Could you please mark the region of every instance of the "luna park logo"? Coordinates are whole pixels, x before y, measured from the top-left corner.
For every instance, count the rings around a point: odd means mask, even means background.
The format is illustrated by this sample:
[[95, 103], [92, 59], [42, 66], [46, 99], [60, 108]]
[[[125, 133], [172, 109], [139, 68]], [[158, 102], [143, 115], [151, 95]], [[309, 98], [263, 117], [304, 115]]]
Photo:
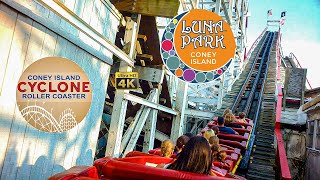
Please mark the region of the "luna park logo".
[[225, 72], [229, 66], [235, 54], [235, 49], [236, 47], [233, 33], [230, 27], [222, 17], [210, 11], [199, 9], [194, 9], [178, 15], [172, 19], [165, 29], [161, 42], [161, 46], [160, 48], [163, 61], [167, 68], [177, 77], [184, 81], [192, 83], [206, 83], [215, 80]]
[[89, 110], [92, 99], [92, 91], [90, 81], [86, 74], [80, 66], [70, 60], [60, 57], [47, 57], [37, 61], [28, 66], [21, 76], [17, 85], [16, 93], [17, 105], [24, 119], [32, 126], [42, 131], [49, 132], [62, 132], [67, 131], [76, 126], [83, 120]]

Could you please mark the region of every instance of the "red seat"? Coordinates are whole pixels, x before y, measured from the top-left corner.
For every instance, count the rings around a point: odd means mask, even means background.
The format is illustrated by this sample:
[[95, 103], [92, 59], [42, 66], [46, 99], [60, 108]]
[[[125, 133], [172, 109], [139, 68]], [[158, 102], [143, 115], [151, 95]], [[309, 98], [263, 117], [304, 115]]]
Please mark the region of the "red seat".
[[228, 171], [226, 169], [222, 169], [219, 167], [213, 165], [212, 168], [213, 172], [218, 176], [221, 177], [225, 177], [227, 175]]
[[[159, 148], [155, 149], [149, 150], [149, 153], [153, 155], [161, 156], [161, 150]], [[176, 154], [172, 154], [171, 157], [171, 158], [175, 158], [177, 155]]]
[[[148, 180], [152, 179], [153, 180], [164, 179], [168, 180], [187, 179], [193, 180], [196, 179], [202, 180], [217, 179], [215, 180], [223, 179], [227, 179], [227, 178], [212, 176], [198, 174], [192, 173], [173, 170], [167, 169], [150, 167], [137, 163], [128, 162], [127, 159], [129, 158], [121, 158], [123, 159], [106, 157], [105, 158], [99, 159], [94, 162], [94, 164], [103, 177], [107, 179], [130, 179], [134, 180], [139, 179], [144, 180], [144, 179]], [[149, 162], [150, 158], [156, 158], [151, 156], [146, 156], [143, 158], [145, 162]], [[155, 157], [158, 158], [163, 158], [161, 157]]]
[[233, 171], [232, 170], [234, 166], [234, 162], [230, 160], [226, 160], [225, 162], [221, 162], [215, 161], [214, 160], [213, 165], [223, 169], [225, 169], [229, 171]]
[[127, 153], [125, 157], [129, 157], [142, 156], [157, 156], [153, 154], [150, 154], [138, 151], [133, 151], [128, 153]]
[[241, 135], [245, 134], [246, 133], [250, 133], [251, 127], [251, 126], [246, 127], [248, 128], [240, 128], [230, 127]]
[[246, 141], [238, 142], [239, 141], [235, 141], [229, 140], [221, 139], [218, 141], [222, 144], [223, 144], [236, 148], [238, 148], [242, 151], [240, 152], [244, 152], [246, 149]]
[[247, 141], [248, 139], [249, 134], [247, 133], [246, 132], [243, 136], [241, 135], [231, 134], [227, 134], [219, 133], [218, 136], [219, 140], [223, 139], [227, 140], [240, 141], [238, 142]]
[[95, 166], [76, 166], [71, 168], [70, 169], [54, 175], [48, 178], [48, 180], [65, 180], [84, 179], [91, 180], [95, 179], [99, 179], [98, 172]]
[[[236, 124], [241, 125], [246, 127], [254, 125], [253, 124], [253, 120], [247, 118], [246, 117], [247, 123], [237, 122], [232, 122], [232, 124]], [[213, 126], [216, 126], [217, 124], [217, 117], [216, 117], [212, 120], [214, 121], [209, 122], [207, 126], [210, 128]]]
[[227, 154], [228, 155], [226, 159], [227, 160], [237, 161], [239, 157], [239, 155], [235, 153], [233, 153], [229, 154], [231, 155]]

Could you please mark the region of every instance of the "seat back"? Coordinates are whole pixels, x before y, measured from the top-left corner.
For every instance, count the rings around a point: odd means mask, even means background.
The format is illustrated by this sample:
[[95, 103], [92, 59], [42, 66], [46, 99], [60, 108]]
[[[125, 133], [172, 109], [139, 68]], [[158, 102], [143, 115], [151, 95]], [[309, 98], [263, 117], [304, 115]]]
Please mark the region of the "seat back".
[[[110, 179], [123, 179], [134, 180], [138, 179], [143, 180], [157, 180], [164, 179], [169, 180], [188, 179], [192, 180], [196, 179], [201, 180], [222, 180], [227, 178], [204, 175], [192, 173], [173, 170], [160, 168], [150, 167], [140, 164], [130, 162], [128, 161], [132, 161], [125, 158], [120, 159], [116, 158], [104, 157], [106, 158], [99, 159], [95, 161], [94, 165], [98, 170], [103, 178]], [[146, 162], [149, 161], [148, 158], [154, 159], [150, 156], [144, 158]]]
[[54, 175], [48, 178], [48, 180], [69, 180], [77, 178], [96, 179], [98, 179], [98, 173], [96, 167], [92, 166], [75, 166], [67, 170], [60, 173]]

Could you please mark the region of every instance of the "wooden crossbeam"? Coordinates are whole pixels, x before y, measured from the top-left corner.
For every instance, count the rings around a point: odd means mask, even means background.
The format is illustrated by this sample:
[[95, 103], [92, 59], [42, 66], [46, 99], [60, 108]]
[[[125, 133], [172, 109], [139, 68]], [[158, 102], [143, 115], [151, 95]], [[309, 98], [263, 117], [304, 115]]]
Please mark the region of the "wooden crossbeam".
[[138, 34], [138, 39], [143, 39], [144, 42], [148, 41], [147, 40], [147, 36], [146, 35]]
[[136, 57], [137, 60], [140, 59], [146, 60], [153, 61], [153, 56], [148, 54], [138, 54]]

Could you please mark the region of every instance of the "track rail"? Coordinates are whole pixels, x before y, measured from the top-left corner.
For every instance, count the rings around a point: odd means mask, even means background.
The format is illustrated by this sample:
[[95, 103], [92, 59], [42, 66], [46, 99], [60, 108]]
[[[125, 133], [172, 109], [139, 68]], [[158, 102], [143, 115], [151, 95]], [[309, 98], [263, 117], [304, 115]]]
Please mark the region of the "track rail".
[[[257, 133], [259, 125], [259, 121], [260, 111], [264, 97], [264, 91], [269, 68], [270, 55], [272, 50], [275, 39], [277, 39], [277, 33], [273, 32], [266, 32], [266, 36], [260, 40], [264, 43], [262, 43], [256, 48], [259, 48], [258, 52], [254, 58], [253, 63], [247, 76], [241, 88], [232, 105], [231, 109], [234, 114], [241, 112], [245, 112], [247, 115], [247, 117], [254, 120], [254, 126], [251, 132], [251, 136], [249, 141], [248, 141], [246, 154], [244, 154], [241, 162], [239, 168], [241, 174], [246, 174], [250, 168], [249, 164], [252, 160], [256, 158], [256, 162], [260, 161], [261, 156], [257, 153], [252, 154], [253, 147], [262, 145], [263, 147], [265, 138], [271, 141], [272, 136], [268, 134], [269, 130], [266, 133], [264, 128]], [[249, 174], [251, 175], [246, 177], [249, 179], [274, 179], [275, 173], [273, 169], [275, 163], [263, 164], [268, 166], [268, 171], [264, 174], [259, 173]], [[263, 137], [264, 133], [268, 137]], [[258, 171], [263, 171], [263, 169], [259, 169]], [[273, 136], [273, 130], [270, 129], [272, 133]], [[273, 143], [267, 142], [269, 145]], [[263, 134], [258, 134], [261, 132]]]

